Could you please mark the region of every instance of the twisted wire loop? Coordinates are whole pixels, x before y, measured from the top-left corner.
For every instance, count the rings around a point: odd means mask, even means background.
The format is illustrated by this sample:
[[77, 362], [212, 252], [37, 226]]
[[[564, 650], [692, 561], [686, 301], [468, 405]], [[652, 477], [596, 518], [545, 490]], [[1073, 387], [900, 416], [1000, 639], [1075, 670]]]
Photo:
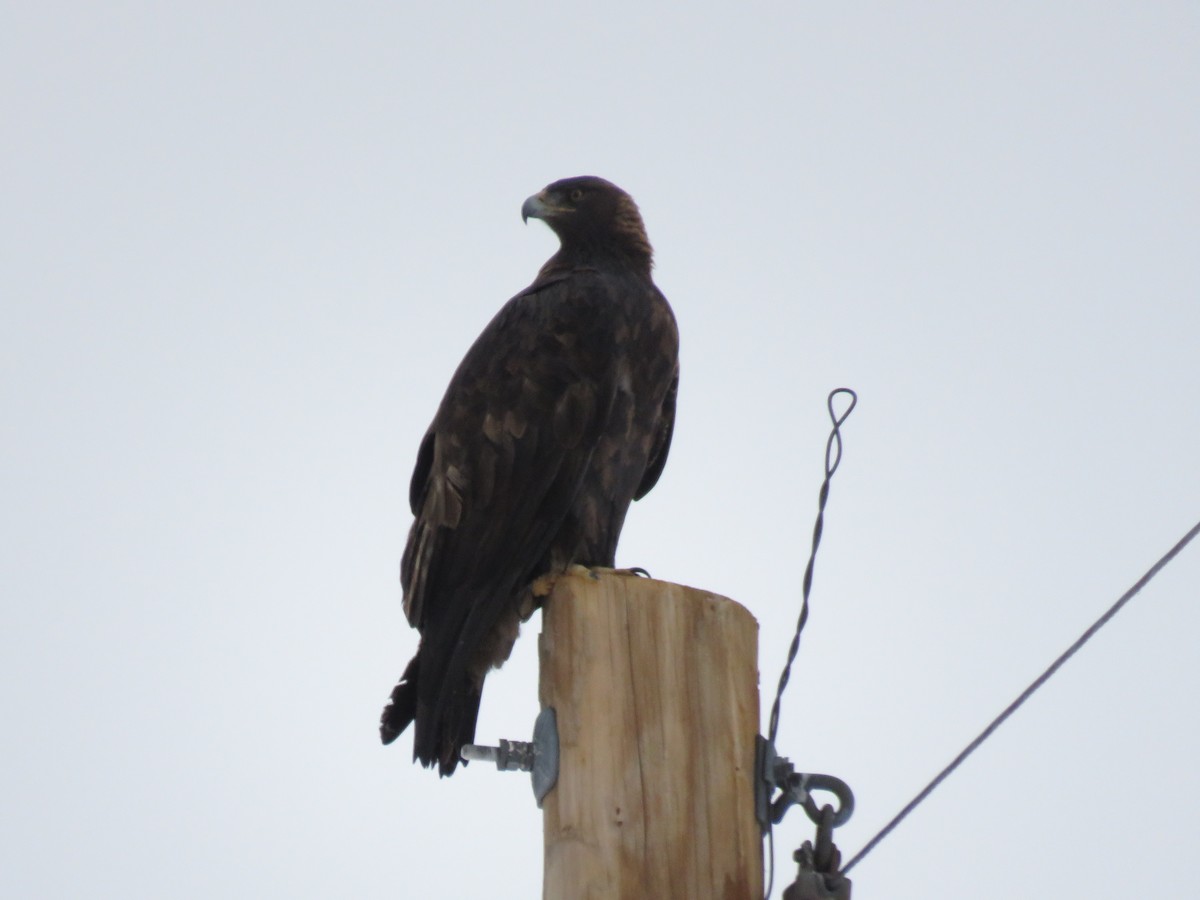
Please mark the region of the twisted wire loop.
[[[806, 624], [809, 611], [809, 601], [816, 557], [823, 531], [823, 517], [829, 494], [831, 480], [842, 460], [843, 446], [840, 429], [856, 406], [857, 394], [850, 388], [837, 388], [828, 395], [827, 407], [833, 427], [827, 440], [825, 455], [825, 476], [819, 492], [818, 511], [814, 527], [811, 551], [803, 578], [801, 608], [795, 632], [779, 682], [771, 712], [768, 738], [773, 744], [777, 735], [783, 693], [790, 678], [790, 671], [798, 652], [802, 632]], [[834, 408], [835, 399], [841, 394], [848, 395], [849, 403], [839, 415]]]
[[[843, 446], [840, 429], [856, 406], [858, 398], [856, 392], [849, 388], [839, 388], [830, 392], [827, 398], [827, 408], [832, 424], [832, 429], [826, 443], [824, 475], [818, 498], [818, 511], [814, 527], [811, 551], [803, 578], [801, 608], [796, 628], [781, 675], [771, 711], [768, 735], [768, 739], [773, 746], [777, 735], [783, 693], [790, 679], [790, 671], [799, 649], [801, 635], [808, 618], [809, 602], [816, 556], [822, 536], [824, 511], [828, 499], [831, 480], [842, 460]], [[773, 888], [774, 878], [774, 856], [773, 825], [768, 818], [767, 832], [768, 846], [768, 879], [764, 897], [769, 898]], [[835, 409], [835, 401], [841, 394], [849, 398], [848, 406], [839, 414]]]
[[1106, 624], [1110, 621], [1123, 606], [1138, 593], [1194, 538], [1200, 533], [1199, 521], [1169, 550], [1155, 563], [1115, 602], [1064, 651], [999, 714], [945, 767], [874, 836], [851, 858], [841, 872], [847, 873], [860, 861], [924, 800], [973, 752], [1072, 656]]

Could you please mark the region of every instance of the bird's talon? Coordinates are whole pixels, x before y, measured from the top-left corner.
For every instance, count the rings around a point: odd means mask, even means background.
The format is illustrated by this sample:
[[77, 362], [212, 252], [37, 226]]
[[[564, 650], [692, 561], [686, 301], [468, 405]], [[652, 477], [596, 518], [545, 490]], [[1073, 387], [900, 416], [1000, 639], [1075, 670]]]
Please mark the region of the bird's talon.
[[590, 567], [574, 564], [567, 569], [568, 574], [572, 574], [597, 580], [603, 575], [613, 575], [629, 577], [651, 577], [649, 572], [641, 567], [618, 568], [599, 566]]
[[530, 592], [534, 598], [545, 598], [550, 595], [559, 576], [555, 574], [545, 574], [535, 579], [530, 586]]

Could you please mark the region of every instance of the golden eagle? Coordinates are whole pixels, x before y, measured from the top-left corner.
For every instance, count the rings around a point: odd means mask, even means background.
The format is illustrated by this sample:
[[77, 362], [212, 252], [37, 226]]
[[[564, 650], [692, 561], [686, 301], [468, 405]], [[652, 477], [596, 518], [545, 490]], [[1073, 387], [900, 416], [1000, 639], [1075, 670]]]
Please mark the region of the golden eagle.
[[543, 219], [560, 238], [560, 250], [544, 264], [533, 283], [506, 303], [474, 343], [456, 371], [418, 451], [409, 497], [414, 519], [401, 564], [404, 612], [422, 639], [383, 712], [380, 727], [383, 743], [390, 743], [414, 721], [414, 758], [448, 776], [456, 769], [462, 746], [473, 741], [485, 673], [508, 659], [521, 621], [538, 605], [534, 581], [577, 564], [610, 568], [628, 506], [655, 486], [663, 468], [673, 432], [678, 378], [678, 332], [672, 310], [651, 279], [652, 252], [639, 211], [630, 195], [603, 179], [589, 176], [558, 180], [524, 202], [522, 217]]

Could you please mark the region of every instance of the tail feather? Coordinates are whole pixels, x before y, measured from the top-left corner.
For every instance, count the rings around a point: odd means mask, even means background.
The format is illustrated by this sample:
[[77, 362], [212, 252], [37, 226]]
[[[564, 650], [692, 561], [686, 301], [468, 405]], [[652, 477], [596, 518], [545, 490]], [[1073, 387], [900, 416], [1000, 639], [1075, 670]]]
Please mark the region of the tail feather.
[[417, 707], [417, 687], [419, 676], [419, 655], [412, 658], [400, 680], [393, 690], [389, 701], [382, 713], [380, 723], [380, 733], [383, 744], [390, 744], [415, 720]]
[[439, 763], [440, 776], [451, 775], [460, 760], [464, 766], [468, 764], [467, 760], [460, 759], [463, 746], [474, 742], [476, 726], [481, 698], [481, 689], [468, 685], [463, 700], [463, 705], [457, 709], [455, 719], [447, 718], [444, 722], [446, 731]]
[[418, 654], [409, 663], [400, 681], [392, 691], [390, 701], [383, 711], [380, 723], [380, 733], [383, 744], [390, 744], [414, 722], [413, 758], [428, 768], [437, 765], [441, 776], [451, 775], [461, 761], [462, 745], [473, 742], [481, 698], [481, 688], [464, 679], [460, 690], [452, 692], [437, 704], [418, 703], [420, 667]]

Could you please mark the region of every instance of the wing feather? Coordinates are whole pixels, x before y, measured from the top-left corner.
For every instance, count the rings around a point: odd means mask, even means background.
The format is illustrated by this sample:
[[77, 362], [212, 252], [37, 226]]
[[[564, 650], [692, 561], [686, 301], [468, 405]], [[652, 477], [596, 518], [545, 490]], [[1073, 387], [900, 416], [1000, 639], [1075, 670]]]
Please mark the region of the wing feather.
[[415, 518], [400, 566], [406, 616], [422, 635], [417, 654], [396, 687], [380, 725], [386, 743], [415, 721], [414, 756], [448, 774], [457, 766], [457, 748], [472, 737], [485, 669], [507, 657], [532, 580], [571, 561], [611, 566], [627, 505], [653, 488], [665, 464], [673, 432], [678, 374], [678, 333], [668, 304], [646, 277], [586, 267], [547, 275], [507, 303], [475, 342], [456, 371], [418, 453], [409, 495]]
[[605, 317], [594, 313], [608, 299], [600, 282], [558, 279], [520, 293], [501, 310], [472, 347], [455, 374], [420, 451], [411, 496], [421, 499], [406, 549], [402, 574], [407, 616], [422, 632], [418, 705], [441, 709], [470, 700], [453, 696], [462, 690], [463, 674], [475, 664], [474, 656], [520, 589], [536, 576], [578, 493], [611, 406], [615, 389], [613, 333]]
[[662, 473], [667, 459], [673, 434], [679, 378], [678, 366], [676, 365], [675, 374], [662, 404], [660, 424], [645, 472], [634, 495], [634, 500], [640, 500], [654, 487]]

